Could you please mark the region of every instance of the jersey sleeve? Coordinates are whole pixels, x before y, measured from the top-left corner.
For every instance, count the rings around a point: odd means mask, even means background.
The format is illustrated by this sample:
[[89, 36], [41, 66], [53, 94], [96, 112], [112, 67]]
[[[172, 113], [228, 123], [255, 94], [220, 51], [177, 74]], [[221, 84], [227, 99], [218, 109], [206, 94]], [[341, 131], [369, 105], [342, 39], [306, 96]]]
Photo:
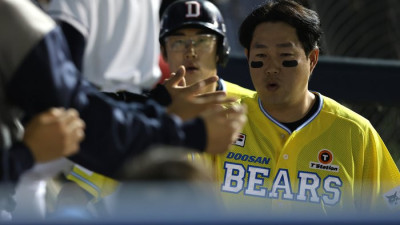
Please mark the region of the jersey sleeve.
[[72, 181], [85, 190], [93, 196], [92, 202], [96, 202], [101, 199], [115, 192], [119, 186], [119, 182], [113, 179], [103, 175], [96, 173], [78, 165], [74, 165], [73, 169], [66, 175], [67, 179]]
[[[389, 209], [391, 210], [400, 211], [400, 174], [398, 169], [387, 148], [377, 132], [371, 127], [368, 132], [365, 138], [365, 149], [364, 164], [362, 181], [362, 185], [361, 208], [367, 211], [380, 211], [385, 212]], [[370, 209], [364, 208], [370, 206]]]

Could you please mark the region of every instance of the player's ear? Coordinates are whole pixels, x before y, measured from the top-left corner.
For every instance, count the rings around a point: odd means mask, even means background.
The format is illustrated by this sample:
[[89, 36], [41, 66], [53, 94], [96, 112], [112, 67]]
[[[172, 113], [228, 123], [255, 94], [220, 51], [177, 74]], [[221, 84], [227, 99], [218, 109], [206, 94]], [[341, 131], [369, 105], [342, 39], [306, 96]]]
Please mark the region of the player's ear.
[[309, 55], [310, 63], [310, 73], [312, 73], [314, 69], [317, 64], [319, 56], [319, 50], [318, 48], [314, 48], [313, 51], [312, 49]]

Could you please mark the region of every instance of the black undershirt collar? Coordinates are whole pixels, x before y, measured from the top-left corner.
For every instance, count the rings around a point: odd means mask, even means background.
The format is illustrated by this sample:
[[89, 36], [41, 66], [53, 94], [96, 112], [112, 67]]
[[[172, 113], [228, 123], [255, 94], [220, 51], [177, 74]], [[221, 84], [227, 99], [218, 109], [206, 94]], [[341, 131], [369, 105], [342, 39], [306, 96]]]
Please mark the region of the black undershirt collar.
[[319, 103], [319, 98], [320, 98], [318, 94], [315, 94], [316, 98], [314, 103], [312, 107], [308, 113], [301, 119], [297, 121], [288, 123], [279, 122], [285, 126], [292, 132], [295, 130], [312, 116], [318, 110], [319, 106], [318, 101]]

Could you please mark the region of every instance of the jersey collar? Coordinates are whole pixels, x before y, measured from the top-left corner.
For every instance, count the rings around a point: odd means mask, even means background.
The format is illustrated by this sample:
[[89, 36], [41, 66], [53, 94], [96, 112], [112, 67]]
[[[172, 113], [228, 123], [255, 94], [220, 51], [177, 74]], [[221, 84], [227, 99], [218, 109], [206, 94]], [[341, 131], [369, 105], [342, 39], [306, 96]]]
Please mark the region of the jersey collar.
[[[315, 103], [318, 104], [318, 109], [315, 113], [311, 115], [309, 119], [308, 119], [302, 124], [298, 127], [297, 127], [295, 131], [302, 129], [304, 127], [313, 121], [318, 115], [322, 109], [323, 105], [323, 97], [320, 93], [316, 92], [313, 92], [313, 93], [318, 95], [319, 97], [319, 102]], [[262, 106], [262, 103], [260, 98], [258, 96], [258, 101], [259, 107], [263, 114], [270, 120], [278, 126], [283, 129], [290, 134], [292, 133], [292, 131], [284, 125], [275, 119], [266, 111], [264, 109]]]
[[226, 87], [225, 83], [223, 79], [219, 78], [217, 82], [217, 86], [216, 91], [226, 91]]

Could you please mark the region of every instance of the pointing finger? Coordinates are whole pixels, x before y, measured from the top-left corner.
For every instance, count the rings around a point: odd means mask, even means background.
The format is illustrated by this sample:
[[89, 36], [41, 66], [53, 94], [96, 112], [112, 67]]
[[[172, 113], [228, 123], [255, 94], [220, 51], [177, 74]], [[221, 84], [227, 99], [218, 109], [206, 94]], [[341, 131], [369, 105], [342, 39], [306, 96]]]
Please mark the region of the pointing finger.
[[171, 77], [167, 82], [171, 84], [171, 86], [182, 85], [180, 86], [186, 85], [184, 78], [184, 77], [186, 74], [186, 70], [184, 66], [180, 66], [176, 72], [171, 74]]

